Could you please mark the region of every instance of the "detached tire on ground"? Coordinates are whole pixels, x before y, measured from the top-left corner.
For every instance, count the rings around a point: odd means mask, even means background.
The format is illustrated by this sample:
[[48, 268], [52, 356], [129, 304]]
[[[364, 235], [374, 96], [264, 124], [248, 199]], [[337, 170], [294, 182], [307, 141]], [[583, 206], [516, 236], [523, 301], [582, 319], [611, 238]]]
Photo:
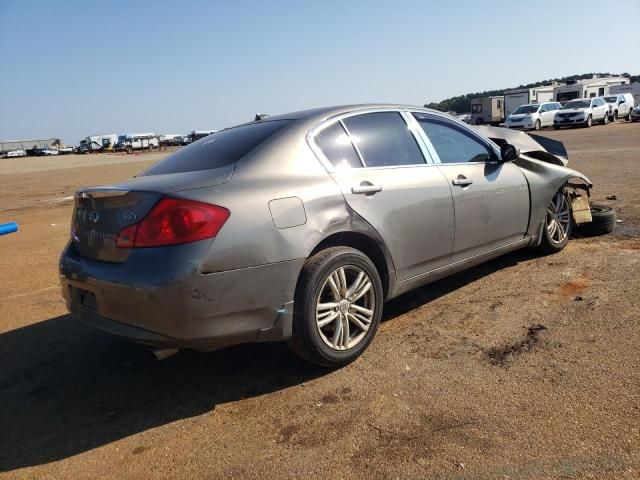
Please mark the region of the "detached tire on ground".
[[348, 247], [331, 247], [319, 252], [307, 260], [301, 272], [295, 294], [293, 325], [293, 335], [289, 343], [292, 350], [306, 360], [321, 366], [330, 367], [340, 367], [353, 361], [365, 350], [372, 340], [380, 322], [383, 304], [383, 290], [380, 276], [373, 262], [361, 251]]
[[592, 222], [584, 224], [576, 225], [574, 229], [575, 233], [582, 236], [591, 236], [608, 234], [612, 232], [615, 226], [617, 219], [616, 214], [612, 207], [604, 205], [595, 204], [591, 204], [590, 208], [592, 217]]

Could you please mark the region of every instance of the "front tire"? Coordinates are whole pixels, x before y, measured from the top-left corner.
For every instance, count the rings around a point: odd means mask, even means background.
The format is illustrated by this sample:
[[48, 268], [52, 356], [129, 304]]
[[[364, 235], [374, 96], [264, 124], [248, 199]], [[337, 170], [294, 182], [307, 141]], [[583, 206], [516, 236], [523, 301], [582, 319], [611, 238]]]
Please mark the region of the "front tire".
[[293, 323], [293, 335], [288, 344], [294, 352], [309, 362], [326, 367], [340, 367], [354, 361], [370, 344], [380, 323], [383, 304], [383, 290], [380, 276], [373, 262], [360, 251], [347, 247], [332, 247], [321, 251], [307, 260], [302, 270], [296, 290]]
[[572, 233], [573, 223], [570, 198], [565, 190], [559, 190], [553, 197], [548, 208], [543, 228], [542, 236], [542, 240], [538, 250], [544, 253], [555, 253], [561, 251], [567, 244]]
[[534, 130], [536, 130], [537, 131], [541, 129], [541, 122], [540, 120], [536, 120], [535, 124], [534, 125]]
[[591, 115], [589, 115], [585, 123], [585, 128], [590, 128], [592, 125], [593, 120]]
[[[602, 123], [603, 125], [607, 125], [609, 122], [609, 118], [608, 114], [605, 114], [603, 118]], [[617, 117], [617, 112], [616, 114], [616, 119]]]

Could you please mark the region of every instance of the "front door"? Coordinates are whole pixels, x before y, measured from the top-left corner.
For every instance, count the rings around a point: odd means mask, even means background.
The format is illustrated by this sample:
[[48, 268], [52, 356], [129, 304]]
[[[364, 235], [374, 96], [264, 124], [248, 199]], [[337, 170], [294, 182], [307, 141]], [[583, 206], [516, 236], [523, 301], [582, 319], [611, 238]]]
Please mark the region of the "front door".
[[525, 176], [515, 164], [499, 162], [493, 148], [482, 138], [469, 129], [443, 117], [428, 114], [418, 113], [414, 115], [429, 141], [437, 159], [440, 163], [438, 167], [447, 179], [452, 190], [455, 215], [455, 230], [452, 263], [473, 257], [510, 244], [524, 238], [528, 226], [529, 210], [529, 191]]
[[417, 139], [411, 131], [401, 113], [396, 111], [381, 111], [346, 116], [315, 134], [315, 143], [335, 169], [331, 174], [339, 186], [350, 207], [376, 229], [384, 241], [391, 255], [399, 282], [445, 265], [449, 263], [453, 245], [454, 225], [452, 196], [447, 181], [436, 165], [426, 162]]

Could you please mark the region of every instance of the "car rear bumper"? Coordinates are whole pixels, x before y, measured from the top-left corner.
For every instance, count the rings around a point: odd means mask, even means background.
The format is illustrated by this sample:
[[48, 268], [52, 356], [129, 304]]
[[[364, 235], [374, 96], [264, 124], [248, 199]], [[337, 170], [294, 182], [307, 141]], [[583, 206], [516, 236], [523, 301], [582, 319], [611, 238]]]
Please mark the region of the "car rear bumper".
[[79, 320], [105, 331], [151, 346], [165, 348], [185, 348], [208, 351], [240, 343], [286, 340], [291, 337], [291, 330], [295, 285], [304, 260], [296, 260], [228, 271], [202, 274], [188, 262], [180, 272], [170, 266], [145, 268], [145, 256], [137, 259], [130, 256], [125, 265], [85, 259], [79, 256], [71, 245], [65, 249], [60, 260], [61, 293], [71, 314]]

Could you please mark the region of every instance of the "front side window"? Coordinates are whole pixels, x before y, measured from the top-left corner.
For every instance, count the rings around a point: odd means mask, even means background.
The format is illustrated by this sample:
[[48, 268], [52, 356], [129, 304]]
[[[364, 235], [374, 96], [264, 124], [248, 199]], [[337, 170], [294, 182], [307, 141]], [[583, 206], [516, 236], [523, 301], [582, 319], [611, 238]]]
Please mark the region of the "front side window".
[[414, 116], [431, 142], [439, 157], [441, 162], [445, 164], [456, 163], [484, 162], [493, 160], [493, 155], [487, 146], [466, 132], [443, 121], [431, 119], [421, 114], [414, 114]]
[[345, 168], [355, 168], [362, 167], [359, 157], [354, 147], [340, 122], [337, 122], [322, 130], [316, 135], [315, 140], [316, 144], [322, 151], [325, 156], [332, 164], [336, 169]]
[[415, 138], [399, 112], [378, 112], [357, 115], [345, 118], [343, 122], [359, 152], [366, 167], [382, 167], [425, 164], [424, 158]]

